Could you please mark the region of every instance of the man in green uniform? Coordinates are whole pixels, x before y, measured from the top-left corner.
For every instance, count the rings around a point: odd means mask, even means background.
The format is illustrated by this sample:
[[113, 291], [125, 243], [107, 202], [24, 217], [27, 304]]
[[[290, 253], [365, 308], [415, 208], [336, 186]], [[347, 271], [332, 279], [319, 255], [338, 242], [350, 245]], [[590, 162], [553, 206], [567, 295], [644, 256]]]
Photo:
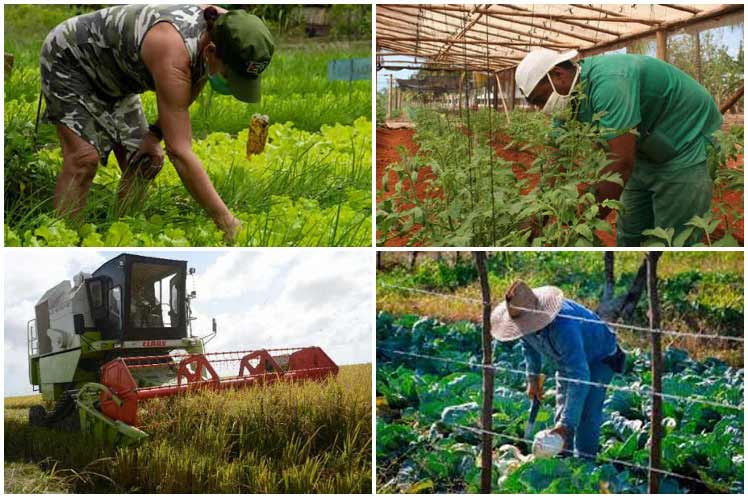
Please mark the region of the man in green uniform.
[[[674, 228], [677, 235], [693, 216], [701, 216], [709, 210], [712, 194], [712, 183], [707, 166], [707, 148], [711, 143], [711, 135], [721, 127], [722, 117], [711, 95], [696, 81], [672, 65], [658, 59], [641, 55], [613, 54], [591, 57], [572, 62], [577, 55], [575, 50], [563, 53], [542, 49], [528, 54], [518, 66], [515, 75], [517, 86], [529, 103], [549, 114], [556, 114], [572, 104], [571, 117], [587, 123], [596, 119], [608, 142], [614, 162], [605, 170], [619, 173], [624, 181], [624, 186], [606, 182], [596, 186], [597, 199], [620, 199], [624, 206], [617, 219], [617, 245], [622, 246], [640, 246], [645, 239], [641, 232], [655, 227]], [[572, 100], [572, 93], [578, 83], [583, 97]]]

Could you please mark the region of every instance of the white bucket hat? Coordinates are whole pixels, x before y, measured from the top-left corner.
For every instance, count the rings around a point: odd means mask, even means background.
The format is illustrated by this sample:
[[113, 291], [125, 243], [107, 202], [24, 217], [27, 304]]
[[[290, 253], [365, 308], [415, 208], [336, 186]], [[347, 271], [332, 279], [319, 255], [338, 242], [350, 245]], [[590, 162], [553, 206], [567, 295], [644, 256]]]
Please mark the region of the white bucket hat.
[[528, 53], [516, 68], [515, 75], [516, 84], [525, 98], [529, 96], [538, 84], [552, 68], [561, 63], [575, 58], [578, 54], [577, 50], [572, 50], [560, 53], [555, 51], [543, 48]]
[[524, 281], [515, 281], [506, 293], [504, 302], [500, 303], [493, 311], [491, 315], [491, 334], [498, 340], [502, 342], [511, 341], [540, 330], [550, 324], [560, 312], [563, 301], [563, 290], [553, 286], [547, 286], [531, 289]]

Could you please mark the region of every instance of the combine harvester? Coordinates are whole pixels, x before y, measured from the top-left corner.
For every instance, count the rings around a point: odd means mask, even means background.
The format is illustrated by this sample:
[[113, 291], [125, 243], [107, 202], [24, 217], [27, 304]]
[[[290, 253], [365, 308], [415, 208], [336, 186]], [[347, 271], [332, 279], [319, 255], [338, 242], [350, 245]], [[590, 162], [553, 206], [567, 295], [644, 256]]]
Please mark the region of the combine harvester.
[[204, 389], [235, 389], [281, 381], [321, 380], [338, 373], [338, 366], [318, 347], [206, 353], [205, 344], [217, 334], [215, 318], [212, 333], [204, 337], [193, 337], [191, 329], [191, 302], [196, 292], [186, 293], [186, 276], [195, 274], [185, 261], [181, 261], [122, 254], [104, 264], [91, 275], [80, 273], [74, 277], [73, 286], [66, 280], [47, 291], [35, 306], [35, 318], [27, 324], [30, 381], [40, 392], [47, 406], [35, 405], [29, 411], [30, 424], [36, 426], [79, 428], [94, 435], [98, 440], [115, 445], [131, 444], [147, 437], [147, 433], [138, 428], [137, 411], [141, 401], [172, 396]]

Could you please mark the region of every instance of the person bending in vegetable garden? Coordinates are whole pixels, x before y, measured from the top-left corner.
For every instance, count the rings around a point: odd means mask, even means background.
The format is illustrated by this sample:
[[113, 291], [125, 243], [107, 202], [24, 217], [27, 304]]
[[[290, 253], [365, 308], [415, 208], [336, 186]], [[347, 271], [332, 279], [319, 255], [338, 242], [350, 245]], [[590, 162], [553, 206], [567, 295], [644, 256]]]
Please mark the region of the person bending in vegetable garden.
[[606, 325], [577, 320], [602, 320], [593, 312], [564, 296], [560, 288], [549, 286], [532, 289], [524, 282], [517, 281], [506, 292], [504, 301], [493, 310], [491, 317], [491, 330], [494, 337], [501, 342], [521, 340], [526, 365], [528, 397], [540, 401], [543, 397], [543, 378], [541, 370], [544, 359], [550, 362], [557, 372], [555, 427], [548, 432], [563, 437], [566, 452], [576, 451], [579, 457], [593, 457], [598, 453], [600, 429], [603, 418], [602, 411], [607, 387], [615, 373], [624, 371], [625, 355], [617, 344], [616, 336]]
[[[110, 152], [114, 153], [122, 172], [119, 191], [120, 204], [126, 202], [136, 182], [145, 185], [159, 173], [165, 157], [160, 143], [164, 139], [167, 153], [186, 189], [230, 240], [241, 225], [221, 200], [193, 149], [189, 108], [208, 80], [215, 92], [232, 95], [243, 102], [258, 102], [260, 98], [260, 79], [274, 52], [274, 42], [268, 29], [260, 19], [241, 10], [227, 11], [210, 6], [186, 5], [122, 5], [68, 19], [52, 30], [44, 42], [40, 57], [42, 92], [46, 103], [45, 120], [56, 125], [62, 148], [63, 164], [55, 190], [54, 204], [58, 214], [77, 216], [85, 205], [87, 194], [99, 164], [106, 165]], [[139, 94], [149, 90], [156, 91], [158, 118], [149, 125], [143, 112]]]
[[[644, 241], [643, 231], [657, 227], [674, 228], [676, 234], [683, 233], [692, 217], [704, 215], [709, 209], [712, 195], [712, 183], [707, 166], [707, 147], [713, 146], [712, 134], [721, 128], [722, 117], [714, 100], [704, 87], [676, 67], [658, 59], [642, 55], [613, 54], [584, 58], [575, 63], [571, 60], [578, 55], [575, 50], [559, 53], [546, 49], [530, 52], [517, 66], [515, 77], [517, 86], [529, 103], [552, 115], [567, 111], [566, 116], [584, 122], [596, 122], [609, 145], [613, 162], [605, 171], [620, 173], [624, 186], [606, 181], [596, 186], [596, 196], [600, 202], [606, 199], [621, 200], [623, 207], [617, 218], [617, 245], [622, 246], [640, 246]], [[601, 210], [602, 217], [608, 214], [609, 209]]]

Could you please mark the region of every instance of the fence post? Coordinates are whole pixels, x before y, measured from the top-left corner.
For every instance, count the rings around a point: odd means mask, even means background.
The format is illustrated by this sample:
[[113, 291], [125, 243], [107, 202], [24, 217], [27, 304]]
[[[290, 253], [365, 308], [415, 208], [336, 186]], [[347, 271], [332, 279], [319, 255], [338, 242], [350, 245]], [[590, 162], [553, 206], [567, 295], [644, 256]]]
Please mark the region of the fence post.
[[[483, 368], [483, 405], [481, 417], [482, 439], [481, 464], [481, 493], [491, 493], [492, 453], [492, 435], [488, 432], [492, 431], [492, 416], [494, 376], [493, 369]], [[491, 314], [491, 304], [490, 291], [486, 267], [486, 253], [482, 251], [474, 251], [474, 255], [481, 286], [483, 304], [482, 323], [483, 365], [488, 366], [492, 364], [492, 347], [491, 324], [490, 318]]]
[[647, 255], [647, 284], [649, 300], [649, 328], [658, 330], [657, 332], [653, 331], [651, 335], [651, 352], [652, 396], [651, 429], [650, 464], [648, 493], [653, 494], [659, 493], [659, 472], [661, 461], [662, 415], [662, 397], [655, 393], [662, 393], [662, 361], [660, 323], [659, 299], [657, 288], [657, 262], [662, 253], [651, 251]]

